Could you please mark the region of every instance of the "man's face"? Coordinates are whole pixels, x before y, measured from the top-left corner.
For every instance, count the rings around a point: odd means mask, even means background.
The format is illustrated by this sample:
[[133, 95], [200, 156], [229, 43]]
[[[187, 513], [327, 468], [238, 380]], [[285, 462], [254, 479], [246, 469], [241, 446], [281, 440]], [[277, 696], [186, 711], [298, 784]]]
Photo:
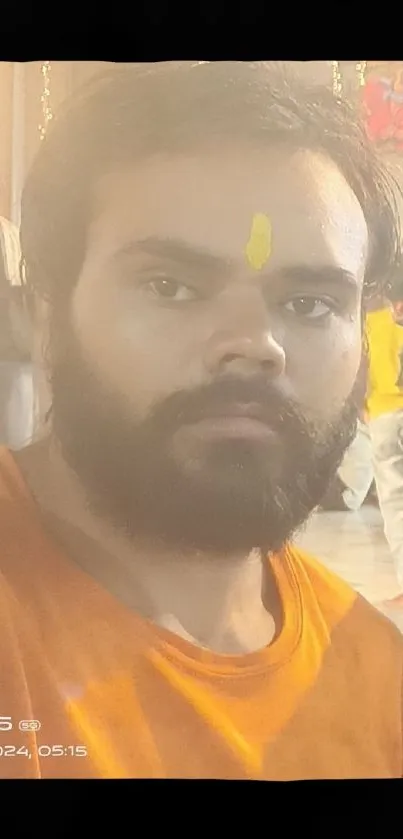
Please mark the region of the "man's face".
[[[318, 503], [352, 436], [361, 390], [357, 381], [361, 358], [361, 292], [367, 253], [367, 228], [358, 200], [332, 162], [310, 152], [289, 153], [234, 146], [179, 155], [152, 157], [104, 177], [97, 186], [85, 260], [72, 296], [67, 325], [51, 346], [54, 428], [68, 462], [80, 476], [94, 510], [133, 534], [155, 536], [173, 544], [225, 551], [255, 547], [277, 549]], [[255, 214], [267, 215], [272, 234], [270, 255], [260, 271], [250, 265], [245, 254]]]

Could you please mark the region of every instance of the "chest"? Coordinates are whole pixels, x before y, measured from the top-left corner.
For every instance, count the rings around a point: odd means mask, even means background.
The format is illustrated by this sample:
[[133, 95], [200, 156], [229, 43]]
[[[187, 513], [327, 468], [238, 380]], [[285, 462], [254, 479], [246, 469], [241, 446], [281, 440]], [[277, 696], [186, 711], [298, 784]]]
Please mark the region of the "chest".
[[44, 777], [75, 777], [83, 771], [86, 777], [107, 777], [206, 778], [282, 780], [342, 778], [400, 777], [402, 763], [398, 692], [388, 697], [380, 688], [377, 694], [358, 672], [354, 681], [323, 673], [306, 689], [284, 672], [257, 679], [209, 681], [186, 673], [170, 663], [159, 667], [150, 659], [140, 659], [131, 671], [116, 671], [107, 678], [89, 679], [85, 684], [79, 680], [49, 685], [46, 695], [36, 695], [33, 715], [48, 722], [39, 739], [44, 745], [54, 742], [66, 747], [78, 744], [86, 748], [86, 758], [46, 755], [40, 763]]

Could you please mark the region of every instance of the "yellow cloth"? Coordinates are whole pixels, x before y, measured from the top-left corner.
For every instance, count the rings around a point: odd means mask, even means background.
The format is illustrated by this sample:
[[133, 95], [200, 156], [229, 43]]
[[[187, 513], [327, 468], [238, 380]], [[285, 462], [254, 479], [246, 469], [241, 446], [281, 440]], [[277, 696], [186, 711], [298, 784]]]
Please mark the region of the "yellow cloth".
[[369, 351], [369, 375], [366, 408], [369, 419], [373, 419], [383, 414], [403, 409], [403, 389], [396, 385], [400, 372], [400, 353], [403, 349], [403, 327], [396, 324], [391, 308], [385, 308], [380, 310], [368, 313], [366, 319], [366, 329]]

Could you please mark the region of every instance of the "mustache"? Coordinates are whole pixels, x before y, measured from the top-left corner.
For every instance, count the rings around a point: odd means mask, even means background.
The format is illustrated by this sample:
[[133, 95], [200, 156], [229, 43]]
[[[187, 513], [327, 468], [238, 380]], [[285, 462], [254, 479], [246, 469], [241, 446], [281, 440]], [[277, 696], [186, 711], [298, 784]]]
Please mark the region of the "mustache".
[[286, 422], [289, 431], [293, 428], [297, 434], [301, 434], [301, 427], [307, 424], [301, 413], [289, 398], [284, 397], [268, 380], [266, 376], [261, 374], [248, 378], [229, 376], [222, 377], [191, 391], [177, 391], [155, 406], [150, 417], [153, 423], [163, 424], [165, 430], [198, 422], [213, 417], [237, 415], [252, 417], [261, 421], [278, 432]]

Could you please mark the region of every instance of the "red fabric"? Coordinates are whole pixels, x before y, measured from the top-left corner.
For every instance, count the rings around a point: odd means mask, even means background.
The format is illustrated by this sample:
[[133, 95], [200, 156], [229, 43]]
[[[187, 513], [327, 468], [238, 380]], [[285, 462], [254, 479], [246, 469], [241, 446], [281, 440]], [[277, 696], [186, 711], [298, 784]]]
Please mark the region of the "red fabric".
[[373, 77], [368, 79], [363, 91], [363, 99], [364, 117], [369, 138], [375, 142], [392, 142], [396, 151], [403, 152], [403, 93], [400, 78], [395, 81]]
[[389, 138], [391, 131], [391, 106], [390, 99], [387, 97], [388, 89], [385, 83], [378, 79], [369, 79], [364, 88], [363, 95], [363, 102], [366, 125], [369, 138], [374, 141], [385, 140]]

